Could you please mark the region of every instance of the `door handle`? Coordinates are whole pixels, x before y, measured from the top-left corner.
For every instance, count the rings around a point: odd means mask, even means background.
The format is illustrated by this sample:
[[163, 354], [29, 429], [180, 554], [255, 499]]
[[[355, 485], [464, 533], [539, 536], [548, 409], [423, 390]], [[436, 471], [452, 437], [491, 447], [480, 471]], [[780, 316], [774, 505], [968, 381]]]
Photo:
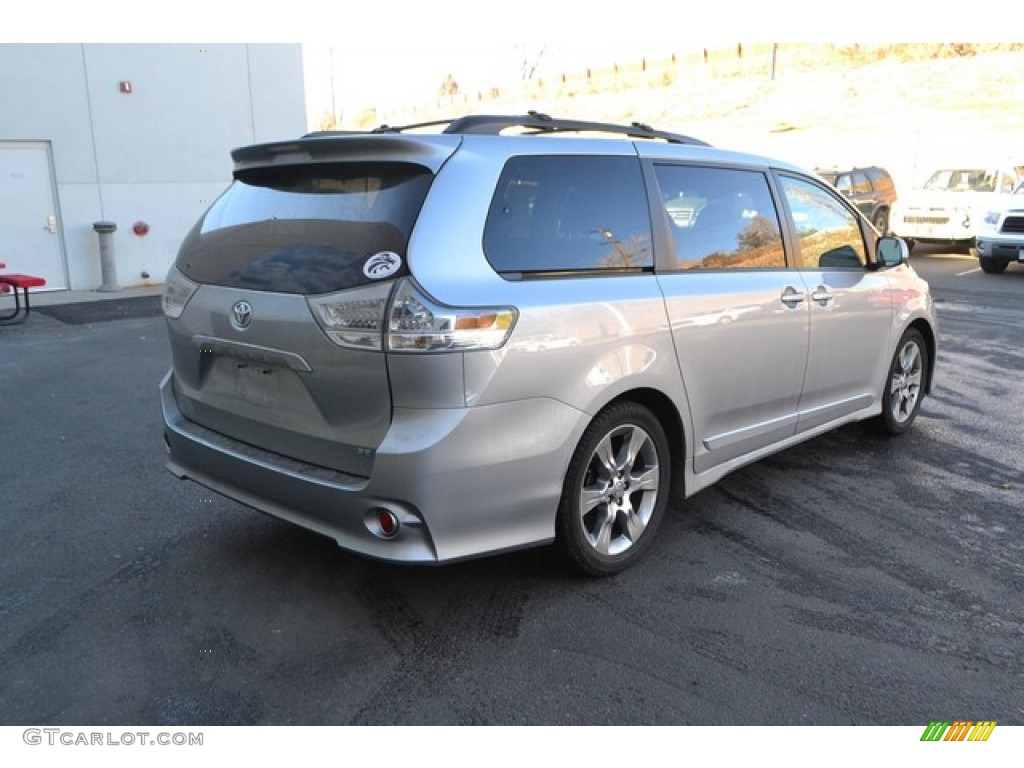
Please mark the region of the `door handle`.
[[791, 286], [787, 286], [784, 290], [781, 296], [781, 301], [789, 307], [794, 308], [805, 301], [806, 297], [804, 293], [798, 291]]
[[823, 307], [827, 307], [829, 303], [833, 301], [834, 296], [827, 286], [819, 285], [811, 295], [811, 299]]

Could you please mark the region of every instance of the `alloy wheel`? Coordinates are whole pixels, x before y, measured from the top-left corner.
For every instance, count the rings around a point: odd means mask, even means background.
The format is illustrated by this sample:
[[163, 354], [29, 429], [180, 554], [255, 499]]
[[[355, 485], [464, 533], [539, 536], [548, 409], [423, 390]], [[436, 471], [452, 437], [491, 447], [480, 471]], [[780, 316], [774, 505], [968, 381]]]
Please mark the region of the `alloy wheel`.
[[914, 413], [920, 396], [923, 377], [923, 357], [919, 346], [915, 339], [909, 339], [901, 348], [897, 357], [897, 364], [893, 367], [890, 383], [890, 395], [889, 402], [893, 419], [897, 423], [901, 424], [909, 420]]
[[610, 431], [597, 445], [587, 465], [579, 495], [579, 510], [584, 536], [591, 547], [598, 553], [605, 556], [613, 556], [621, 554], [633, 546], [646, 529], [658, 501], [660, 469], [657, 449], [650, 435], [638, 425], [623, 424]]

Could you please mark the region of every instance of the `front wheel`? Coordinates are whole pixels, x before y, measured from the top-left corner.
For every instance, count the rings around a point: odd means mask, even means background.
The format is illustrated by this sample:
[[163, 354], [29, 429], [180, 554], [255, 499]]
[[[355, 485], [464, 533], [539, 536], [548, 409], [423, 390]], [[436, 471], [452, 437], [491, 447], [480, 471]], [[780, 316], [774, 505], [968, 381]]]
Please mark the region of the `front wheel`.
[[909, 429], [916, 418], [923, 400], [928, 366], [928, 350], [921, 333], [912, 328], [904, 333], [897, 347], [891, 363], [882, 395], [882, 412], [875, 422], [882, 431], [891, 435], [901, 434]]
[[979, 257], [979, 264], [984, 273], [995, 274], [1004, 272], [1008, 267], [1009, 262], [1007, 261], [994, 259], [986, 257]]
[[883, 235], [887, 233], [889, 222], [889, 213], [887, 209], [879, 209], [874, 215], [872, 222], [876, 230]]
[[569, 465], [556, 521], [558, 540], [574, 566], [587, 575], [606, 575], [618, 572], [632, 565], [650, 545], [667, 505], [671, 475], [671, 461], [667, 438], [661, 425], [648, 409], [638, 403], [624, 402], [612, 406], [598, 414], [585, 431]]

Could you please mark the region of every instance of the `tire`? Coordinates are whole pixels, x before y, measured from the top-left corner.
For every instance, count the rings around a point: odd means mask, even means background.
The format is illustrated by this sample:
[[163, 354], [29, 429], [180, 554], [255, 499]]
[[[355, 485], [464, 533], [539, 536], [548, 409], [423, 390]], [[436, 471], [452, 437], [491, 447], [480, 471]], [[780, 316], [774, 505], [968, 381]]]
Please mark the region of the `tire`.
[[663, 516], [670, 494], [672, 460], [667, 438], [661, 425], [648, 409], [638, 403], [624, 402], [611, 406], [597, 415], [583, 434], [568, 467], [556, 521], [557, 540], [574, 567], [586, 575], [603, 576], [619, 572], [635, 563], [649, 547]]
[[998, 274], [1003, 272], [1008, 268], [1009, 262], [1001, 260], [994, 259], [987, 257], [979, 257], [979, 264], [983, 272], [990, 274]]
[[903, 238], [906, 244], [907, 244], [908, 252], [909, 253], [913, 251], [917, 243], [916, 239], [910, 238]]
[[879, 233], [883, 235], [887, 232], [889, 224], [889, 211], [886, 209], [881, 209], [876, 211], [872, 219], [872, 223]]
[[912, 425], [918, 414], [924, 395], [928, 364], [928, 349], [920, 332], [912, 328], [903, 333], [892, 359], [882, 393], [882, 412], [875, 420], [875, 425], [885, 434], [898, 435], [907, 431]]

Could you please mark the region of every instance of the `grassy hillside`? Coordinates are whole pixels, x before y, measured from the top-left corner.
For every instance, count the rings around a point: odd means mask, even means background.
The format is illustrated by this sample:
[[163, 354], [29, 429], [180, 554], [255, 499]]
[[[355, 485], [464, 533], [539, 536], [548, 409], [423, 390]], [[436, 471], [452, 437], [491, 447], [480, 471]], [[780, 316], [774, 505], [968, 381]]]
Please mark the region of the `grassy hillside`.
[[461, 93], [454, 75], [441, 94], [433, 94], [418, 103], [363, 110], [351, 128], [445, 118], [472, 112], [518, 112], [533, 109], [559, 116], [617, 122], [637, 121], [701, 138], [715, 145], [782, 157], [809, 166], [876, 164], [889, 168], [900, 188], [916, 183], [937, 165], [950, 162], [984, 163], [1024, 159], [1024, 44], [931, 44], [868, 46], [846, 45], [748, 44], [730, 50], [698, 51], [666, 59], [613, 63], [583, 71], [492, 88], [486, 92]]

